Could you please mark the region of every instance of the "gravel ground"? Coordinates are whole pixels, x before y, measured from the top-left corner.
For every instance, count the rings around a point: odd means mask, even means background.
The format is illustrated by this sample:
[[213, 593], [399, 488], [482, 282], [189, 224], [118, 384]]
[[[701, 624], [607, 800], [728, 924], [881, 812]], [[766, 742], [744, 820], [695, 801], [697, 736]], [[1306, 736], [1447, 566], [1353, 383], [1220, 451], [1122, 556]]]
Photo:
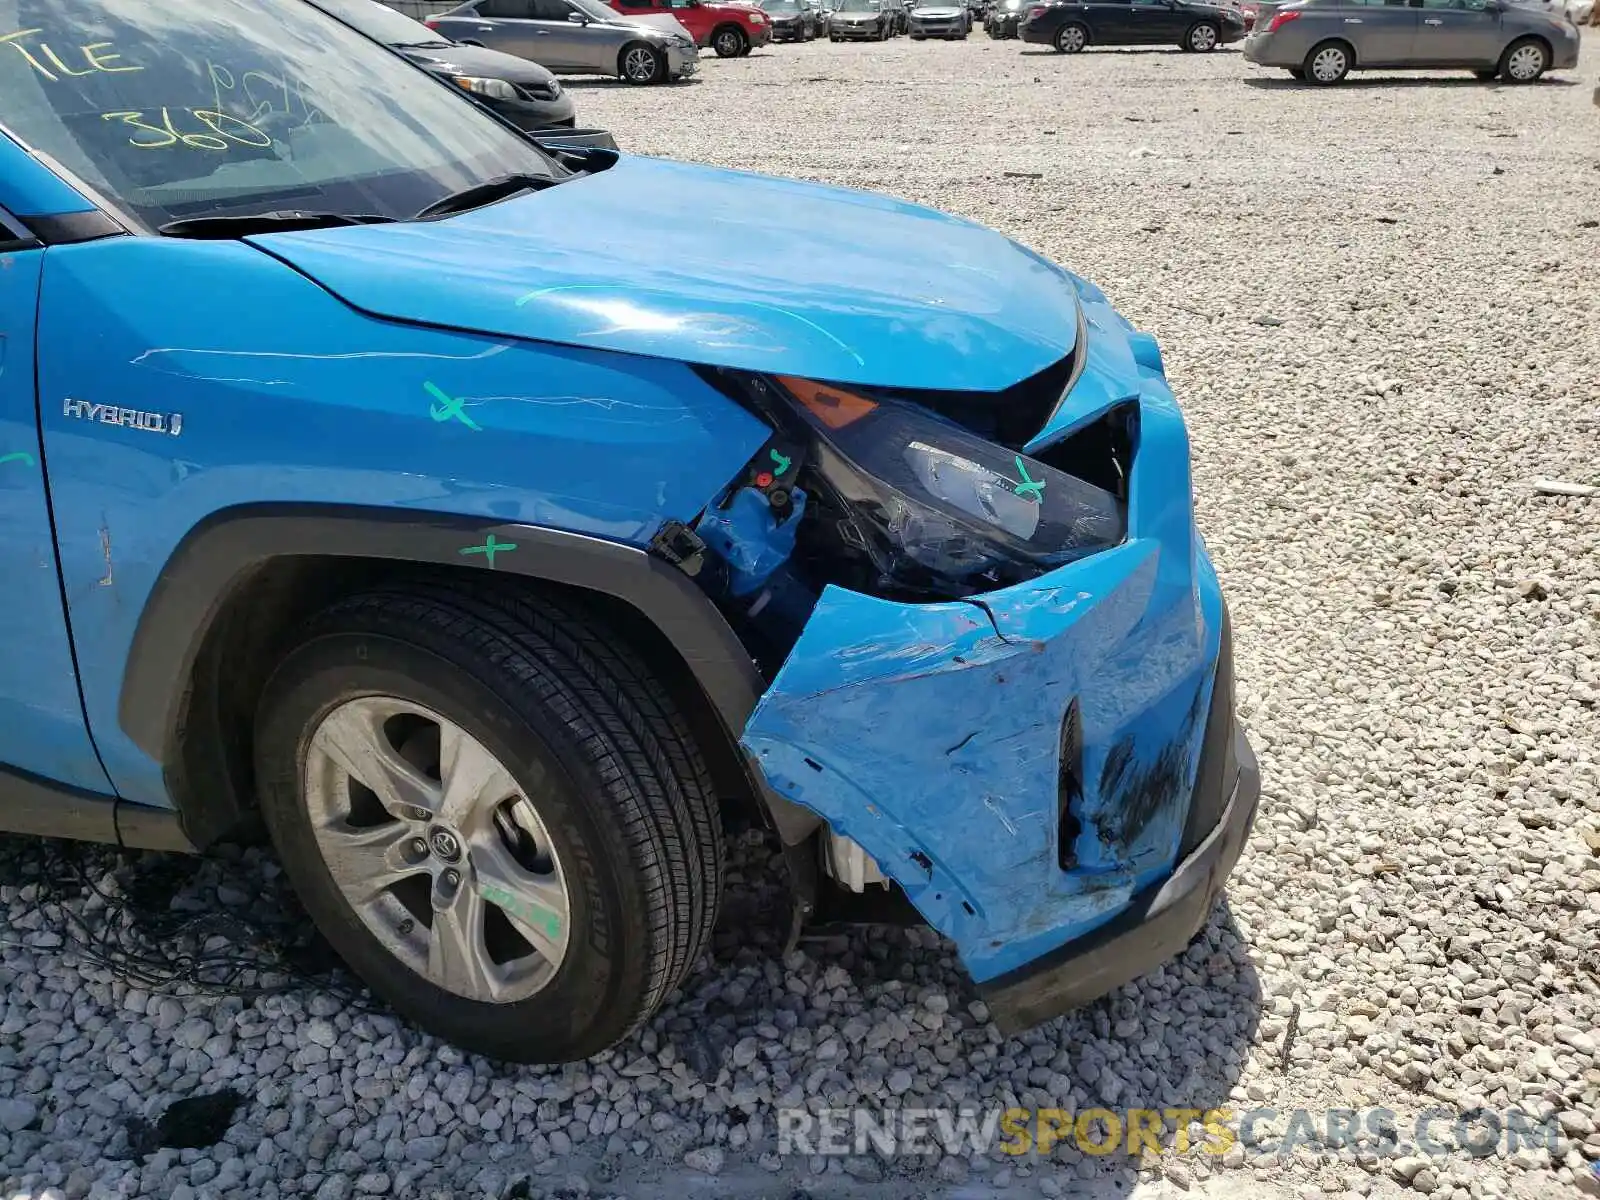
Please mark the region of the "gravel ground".
[[[704, 1194], [862, 1196], [1129, 1194], [1547, 1196], [1592, 1192], [1600, 1072], [1600, 500], [1539, 496], [1537, 477], [1600, 484], [1600, 117], [1590, 104], [1595, 48], [1578, 71], [1531, 89], [1484, 87], [1460, 78], [1355, 79], [1333, 92], [1299, 89], [1228, 52], [1037, 54], [978, 36], [967, 44], [801, 45], [706, 64], [702, 80], [667, 91], [575, 82], [582, 123], [610, 128], [627, 148], [888, 191], [996, 225], [1099, 282], [1129, 317], [1158, 335], [1192, 427], [1200, 518], [1234, 609], [1241, 709], [1263, 761], [1264, 811], [1221, 911], [1186, 957], [1094, 1008], [1012, 1042], [994, 1032], [938, 939], [921, 932], [825, 937], [780, 960], [763, 850], [741, 847], [716, 955], [649, 1030], [607, 1058], [565, 1070], [509, 1069], [470, 1059], [326, 989], [303, 985], [252, 1000], [134, 988], [72, 950], [71, 928], [30, 873], [60, 867], [36, 844], [5, 845], [0, 917], [0, 1181], [27, 1195], [235, 1196]], [[793, 1102], [935, 1105], [944, 1096], [987, 1104], [1395, 1109], [1508, 1109], [1560, 1114], [1557, 1153], [1399, 1159], [1314, 1146], [1279, 1156], [1100, 1158], [1061, 1148], [1049, 1164], [960, 1155], [889, 1163], [773, 1155], [774, 1107]], [[137, 867], [181, 880], [179, 908], [260, 913], [272, 866], [253, 850], [239, 861]], [[139, 1157], [144, 1126], [175, 1099], [225, 1086], [244, 1096], [223, 1142]], [[105, 888], [130, 887], [99, 850], [76, 857]], [[105, 902], [87, 892], [66, 906], [91, 923]]]

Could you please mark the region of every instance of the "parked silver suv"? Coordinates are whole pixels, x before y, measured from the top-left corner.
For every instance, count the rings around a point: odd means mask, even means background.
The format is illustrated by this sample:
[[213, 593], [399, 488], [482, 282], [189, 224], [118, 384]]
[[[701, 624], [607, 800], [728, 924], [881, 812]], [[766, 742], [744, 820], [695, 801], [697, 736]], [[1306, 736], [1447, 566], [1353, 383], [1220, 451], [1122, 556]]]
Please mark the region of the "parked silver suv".
[[662, 82], [692, 75], [698, 67], [698, 50], [687, 32], [629, 20], [597, 0], [470, 0], [458, 7], [426, 21], [427, 26], [467, 45], [481, 45], [527, 58], [558, 74], [612, 74], [637, 85]]

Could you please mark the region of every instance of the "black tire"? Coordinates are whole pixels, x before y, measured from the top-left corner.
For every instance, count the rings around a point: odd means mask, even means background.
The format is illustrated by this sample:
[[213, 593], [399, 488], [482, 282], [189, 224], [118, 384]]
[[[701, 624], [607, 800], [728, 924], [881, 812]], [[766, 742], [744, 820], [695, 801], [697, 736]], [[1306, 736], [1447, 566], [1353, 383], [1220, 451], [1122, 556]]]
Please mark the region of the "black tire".
[[1290, 75], [1298, 81], [1305, 81], [1307, 77], [1304, 67], [1297, 67], [1288, 69]]
[[1077, 22], [1066, 22], [1058, 29], [1052, 40], [1053, 47], [1059, 53], [1077, 53], [1082, 51], [1089, 42], [1089, 32], [1087, 27]]
[[1307, 82], [1320, 86], [1333, 86], [1343, 81], [1354, 64], [1354, 52], [1348, 43], [1335, 39], [1330, 39], [1313, 46], [1307, 55], [1302, 67]]
[[[264, 817], [288, 875], [318, 928], [359, 977], [399, 1012], [466, 1049], [509, 1061], [556, 1063], [584, 1059], [616, 1043], [649, 1018], [707, 948], [723, 884], [722, 834], [713, 785], [687, 725], [658, 682], [622, 639], [572, 605], [510, 587], [421, 582], [375, 590], [337, 603], [310, 622], [267, 683], [258, 713], [255, 743], [256, 781]], [[570, 900], [569, 942], [558, 969], [544, 988], [515, 1003], [480, 1002], [441, 988], [386, 949], [350, 904], [326, 865], [304, 799], [304, 767], [310, 736], [327, 714], [347, 699], [388, 694], [438, 713], [481, 742], [536, 804], [562, 863]]]
[[[1552, 58], [1550, 46], [1540, 38], [1530, 36], [1520, 38], [1508, 45], [1501, 56], [1496, 73], [1508, 83], [1525, 84], [1536, 82], [1549, 68]], [[1525, 56], [1531, 56], [1537, 52], [1536, 66], [1530, 71], [1524, 72], [1519, 64]]]
[[[640, 86], [657, 83], [666, 80], [668, 68], [665, 54], [659, 49], [642, 42], [629, 42], [618, 53], [618, 75], [627, 83]], [[650, 64], [648, 71], [642, 66], [646, 61]]]
[[1203, 20], [1195, 23], [1186, 33], [1182, 45], [1182, 49], [1193, 52], [1205, 53], [1215, 50], [1220, 41], [1220, 31], [1217, 25], [1212, 22]]
[[711, 39], [711, 46], [718, 57], [727, 58], [740, 57], [749, 47], [749, 39], [737, 25], [725, 25], [714, 30]]

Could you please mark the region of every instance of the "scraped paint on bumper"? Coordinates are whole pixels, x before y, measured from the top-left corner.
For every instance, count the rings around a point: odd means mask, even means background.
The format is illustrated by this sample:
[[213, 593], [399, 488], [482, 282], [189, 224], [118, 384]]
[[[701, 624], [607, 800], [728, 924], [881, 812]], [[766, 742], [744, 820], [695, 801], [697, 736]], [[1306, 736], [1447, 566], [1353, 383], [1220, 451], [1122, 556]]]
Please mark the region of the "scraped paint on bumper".
[[[943, 603], [904, 604], [829, 586], [743, 733], [743, 744], [776, 792], [816, 813], [871, 854], [931, 925], [954, 940], [970, 976], [996, 996], [997, 1015], [1010, 1024], [1031, 1023], [1089, 999], [1071, 980], [1086, 971], [1113, 986], [1161, 962], [1178, 926], [1185, 942], [1201, 924], [1243, 840], [1259, 789], [1247, 746], [1233, 754], [1231, 779], [1202, 779], [1202, 746], [1218, 737], [1244, 745], [1234, 726], [1226, 611], [1213, 569], [1192, 523], [1187, 433], [1150, 342], [1109, 336], [1120, 323], [1094, 289], [1086, 289], [1091, 318], [1104, 332], [1097, 351], [1122, 358], [1115, 375], [1136, 381], [1141, 429], [1129, 489], [1129, 538], [1123, 545], [1007, 589]], [[1139, 912], [1165, 920], [1155, 959], [1124, 946], [1106, 964], [1074, 963], [1095, 932]], [[1057, 415], [1071, 429], [1130, 396], [1109, 389], [1089, 409]]]

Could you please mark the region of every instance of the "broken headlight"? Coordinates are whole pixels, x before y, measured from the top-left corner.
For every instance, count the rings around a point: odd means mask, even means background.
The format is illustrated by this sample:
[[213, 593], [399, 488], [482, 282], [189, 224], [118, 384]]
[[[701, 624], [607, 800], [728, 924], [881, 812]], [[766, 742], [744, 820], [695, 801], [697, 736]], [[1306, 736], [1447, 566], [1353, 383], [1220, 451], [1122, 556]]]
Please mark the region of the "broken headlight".
[[772, 413], [786, 433], [810, 443], [802, 483], [819, 499], [820, 535], [866, 567], [870, 578], [855, 581], [880, 592], [959, 596], [1021, 582], [1069, 561], [1120, 544], [1126, 533], [1125, 509], [1114, 494], [987, 440], [907, 400], [870, 398], [853, 391], [785, 376], [764, 381], [758, 391], [763, 399], [778, 397], [787, 414]]

